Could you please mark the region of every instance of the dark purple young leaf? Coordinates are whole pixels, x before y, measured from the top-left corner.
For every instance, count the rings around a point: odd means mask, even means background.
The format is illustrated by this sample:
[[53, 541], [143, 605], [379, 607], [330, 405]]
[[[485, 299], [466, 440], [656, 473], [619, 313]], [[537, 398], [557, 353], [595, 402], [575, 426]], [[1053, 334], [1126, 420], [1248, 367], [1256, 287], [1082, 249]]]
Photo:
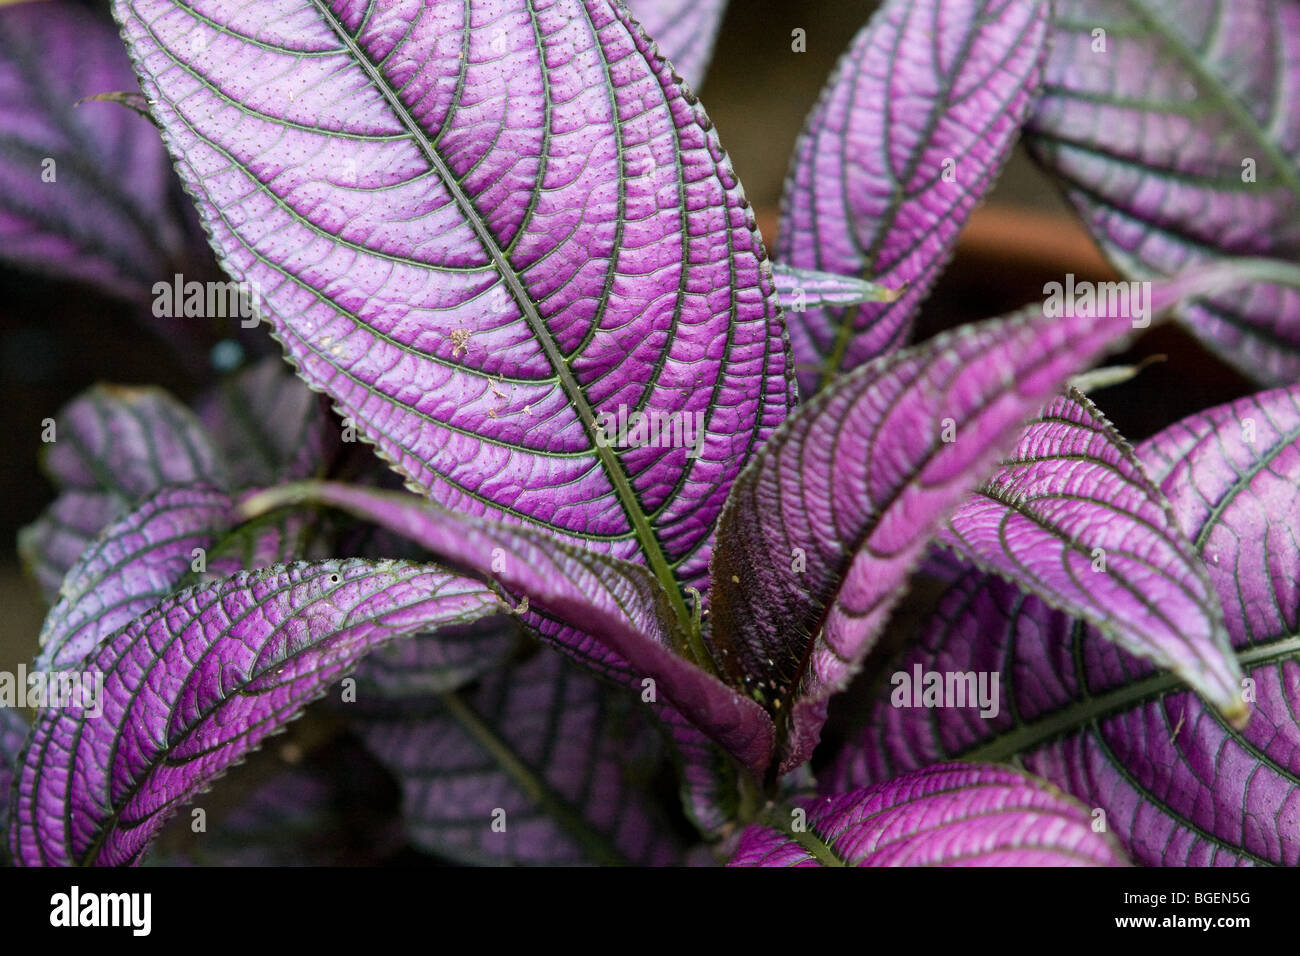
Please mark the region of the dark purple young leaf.
[[279, 360], [270, 356], [223, 382], [197, 403], [197, 412], [229, 466], [233, 486], [244, 487], [313, 477], [320, 473], [339, 444], [340, 430], [317, 396]]
[[1039, 0], [886, 0], [844, 55], [797, 143], [786, 188], [776, 258], [790, 265], [867, 278], [905, 292], [895, 301], [849, 309], [815, 309], [786, 316], [802, 393], [810, 395], [840, 372], [853, 369], [904, 344], [917, 309], [944, 266], [972, 209], [994, 182], [1028, 112], [1039, 82], [1049, 5]]
[[669, 59], [678, 73], [691, 86], [698, 89], [703, 81], [712, 56], [714, 44], [727, 6], [727, 0], [627, 0], [627, 4], [652, 39], [656, 41], [661, 54]]
[[1232, 651], [1220, 604], [1202, 561], [1176, 521], [1167, 501], [1147, 476], [1132, 450], [1091, 402], [1076, 391], [1052, 401], [1021, 436], [1019, 444], [992, 479], [951, 516], [939, 539], [977, 567], [1002, 576], [1056, 608], [1092, 623], [1125, 650], [1175, 672], [1232, 719], [1245, 720], [1248, 711], [1241, 697], [1241, 672]]
[[[190, 816], [182, 814], [163, 828], [144, 863], [150, 866], [238, 866], [242, 867], [369, 866], [384, 864], [406, 844], [394, 781], [357, 740], [337, 736], [305, 755], [292, 749], [299, 746], [292, 740], [260, 752], [223, 781], [221, 788], [203, 797], [205, 830], [195, 833]], [[258, 776], [244, 784], [250, 772]]]
[[19, 532], [19, 551], [50, 604], [58, 599], [59, 587], [66, 573], [106, 526], [123, 515], [141, 499], [168, 485], [186, 486], [200, 483], [226, 488], [226, 468], [195, 415], [161, 389], [97, 385], [72, 402], [54, 419], [54, 441], [44, 447], [43, 468], [61, 495], [36, 522]]
[[[1129, 336], [1134, 322], [1125, 315], [1049, 318], [1039, 309], [954, 330], [922, 345], [888, 356], [841, 378], [809, 402], [776, 434], [738, 479], [723, 515], [713, 566], [712, 636], [715, 650], [730, 681], [764, 702], [786, 732], [780, 768], [790, 770], [808, 758], [817, 742], [828, 698], [846, 684], [876, 639], [907, 578], [939, 524], [993, 468], [1027, 419], [1072, 376]], [[1161, 290], [1159, 304], [1167, 306], [1168, 290]]]
[[58, 600], [60, 587], [66, 574], [103, 529], [122, 513], [122, 503], [104, 493], [72, 491], [62, 492], [36, 521], [20, 530], [18, 537], [18, 551], [24, 566], [34, 578], [47, 605], [51, 605]]
[[[608, 0], [404, 2], [380, 0], [366, 7], [341, 1], [214, 6], [199, 13], [177, 0], [116, 0], [115, 9], [157, 119], [226, 270], [259, 289], [263, 315], [308, 383], [323, 391], [411, 484], [452, 510], [533, 525], [654, 569], [683, 621], [690, 616], [677, 583], [704, 587], [712, 532], [728, 488], [745, 460], [785, 416], [789, 400], [784, 329], [753, 213], [704, 111], [622, 6]], [[675, 419], [679, 441], [649, 445], [603, 441], [597, 426], [622, 408]]]
[[1136, 451], [1206, 564], [1254, 702], [1247, 727], [1237, 731], [1176, 678], [1122, 652], [1096, 632], [994, 578], [973, 570], [951, 587], [913, 645], [893, 665], [897, 674], [971, 674], [997, 680], [997, 714], [984, 720], [971, 708], [891, 707], [889, 687], [881, 691], [862, 743], [847, 750], [823, 783], [830, 791], [882, 781], [931, 762], [953, 759], [1015, 760], [1098, 809], [1139, 864], [1300, 864], [1300, 640], [1300, 549], [1293, 526], [1300, 511], [1300, 388], [1268, 392], [1191, 417], [1139, 447]]
[[657, 815], [650, 787], [663, 759], [662, 745], [636, 699], [575, 670], [558, 655], [543, 649], [526, 663], [490, 674], [472, 691], [407, 704], [390, 717], [364, 720], [359, 727], [370, 750], [401, 780], [408, 831], [415, 844], [440, 856], [465, 863], [555, 865], [600, 864], [668, 865], [679, 860], [681, 850]]
[[188, 487], [167, 487], [141, 501], [137, 507], [110, 526], [87, 548], [61, 585], [59, 599], [47, 615], [40, 636], [41, 652], [33, 666], [35, 670], [75, 669], [102, 640], [158, 604], [200, 560], [205, 565], [207, 550], [230, 523], [232, 503], [226, 493], [201, 484]]
[[390, 639], [499, 612], [501, 603], [482, 585], [431, 566], [353, 559], [269, 568], [180, 592], [117, 633], [82, 664], [86, 674], [103, 674], [102, 716], [87, 708], [47, 709], [39, 718], [21, 769], [10, 833], [15, 860], [23, 864], [133, 864], [169, 816], [346, 674], [368, 650]]
[[[17, 709], [0, 707], [0, 827], [8, 820], [11, 791], [16, 771], [19, 765], [30, 727]], [[7, 837], [0, 840], [0, 866], [9, 866], [10, 860]]]
[[365, 659], [356, 672], [358, 700], [375, 696], [388, 700], [430, 696], [456, 690], [501, 666], [516, 652], [522, 640], [518, 623], [512, 616], [498, 615], [462, 625], [446, 627], [380, 648]]
[[757, 824], [745, 831], [730, 866], [1126, 866], [1122, 852], [1109, 835], [1093, 832], [1087, 809], [1040, 780], [1004, 767], [950, 764], [920, 770], [875, 787], [803, 801], [805, 846], [790, 833]]
[[566, 544], [541, 531], [505, 525], [453, 513], [411, 495], [329, 483], [301, 483], [257, 492], [241, 503], [242, 514], [253, 517], [284, 506], [308, 503], [336, 507], [411, 538], [448, 566], [493, 584], [515, 600], [518, 617], [549, 643], [599, 673], [642, 692], [645, 680], [653, 681], [656, 710], [674, 708], [754, 772], [762, 773], [772, 753], [772, 724], [761, 708], [682, 655], [692, 653], [691, 636], [680, 631], [663, 588], [647, 569], [595, 551]]
[[138, 82], [111, 22], [68, 0], [0, 6], [0, 261], [56, 276], [91, 282], [115, 294], [134, 299], [147, 298], [154, 282], [169, 278], [186, 245], [180, 221], [169, 215], [168, 195], [174, 178], [156, 128], [146, 119], [113, 102], [79, 101], [93, 94], [138, 91]]
[[782, 308], [787, 312], [801, 312], [809, 308], [816, 309], [851, 306], [869, 302], [894, 302], [901, 296], [902, 292], [860, 279], [775, 263], [773, 267], [774, 281]]
[[[1300, 5], [1288, 0], [1057, 0], [1050, 55], [1045, 68], [1044, 93], [1026, 130], [1030, 150], [1065, 183], [1067, 193], [1108, 258], [1126, 275], [1140, 279], [1186, 271], [1221, 255], [1266, 256], [1300, 262], [1300, 111], [1294, 102], [1300, 82]], [[1262, 283], [1247, 291], [1211, 298], [1185, 307], [1181, 313], [1194, 331], [1249, 376], [1279, 384], [1300, 378], [1300, 289]]]

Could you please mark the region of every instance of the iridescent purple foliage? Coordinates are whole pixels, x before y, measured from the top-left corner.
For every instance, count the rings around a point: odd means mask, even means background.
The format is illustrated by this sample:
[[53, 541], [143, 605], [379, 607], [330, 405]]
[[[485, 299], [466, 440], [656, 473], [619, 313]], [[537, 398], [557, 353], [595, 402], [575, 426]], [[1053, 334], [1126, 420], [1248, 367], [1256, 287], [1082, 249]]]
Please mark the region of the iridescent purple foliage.
[[[446, 861], [477, 864], [1060, 865], [1300, 863], [1300, 549], [1300, 392], [1285, 386], [1194, 414], [1133, 449], [1074, 380], [1168, 314], [1261, 380], [1292, 383], [1300, 372], [1300, 14], [1289, 1], [886, 0], [849, 44], [794, 148], [774, 264], [728, 154], [698, 97], [721, 23], [747, 11], [716, 0], [113, 0], [117, 28], [70, 0], [0, 7], [0, 261], [139, 301], [192, 257], [197, 228], [283, 354], [210, 379], [191, 408], [159, 388], [97, 386], [51, 416], [43, 466], [57, 497], [20, 535], [21, 552], [49, 608], [33, 670], [95, 685], [80, 698], [31, 700], [30, 722], [0, 697], [0, 863], [136, 865], [180, 809], [296, 719], [322, 751], [368, 756], [363, 779], [387, 778], [403, 806], [366, 830], [368, 863], [398, 844]], [[1115, 293], [1063, 313], [1040, 304], [913, 342], [913, 321], [1021, 133], [1121, 273], [1150, 283], [1142, 299]], [[228, 814], [221, 840], [167, 840], [166, 862], [315, 862], [320, 845], [270, 846], [258, 821], [293, 832], [328, 825], [348, 773], [324, 761], [271, 774]], [[857, 695], [858, 725], [822, 740], [834, 695]], [[942, 585], [920, 615], [895, 614], [917, 574]]]

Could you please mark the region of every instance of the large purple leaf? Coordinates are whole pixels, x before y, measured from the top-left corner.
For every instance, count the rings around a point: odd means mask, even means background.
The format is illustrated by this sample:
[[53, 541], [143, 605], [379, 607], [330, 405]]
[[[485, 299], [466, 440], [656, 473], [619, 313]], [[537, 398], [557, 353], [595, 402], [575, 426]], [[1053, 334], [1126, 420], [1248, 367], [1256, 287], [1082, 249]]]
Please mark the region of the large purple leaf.
[[814, 866], [837, 863], [850, 866], [1121, 866], [1127, 863], [1112, 837], [1093, 831], [1087, 809], [1037, 779], [1000, 767], [953, 764], [927, 768], [875, 787], [804, 802], [804, 833], [822, 845], [817, 850], [831, 858], [822, 860], [788, 833], [757, 824], [744, 833], [730, 866]]
[[730, 681], [764, 702], [786, 732], [781, 767], [790, 770], [808, 758], [817, 742], [828, 698], [846, 684], [875, 640], [915, 563], [940, 522], [987, 476], [1026, 420], [1070, 377], [1127, 337], [1133, 323], [1126, 315], [1050, 318], [1033, 309], [1009, 318], [962, 327], [915, 348], [888, 356], [841, 378], [805, 405], [762, 450], [737, 481], [723, 516], [713, 570], [712, 639]]
[[1147, 476], [1133, 452], [1092, 403], [1076, 391], [1052, 401], [1021, 436], [1019, 444], [992, 479], [951, 516], [939, 539], [984, 570], [997, 573], [1057, 608], [1089, 621], [1125, 650], [1172, 670], [1233, 719], [1245, 719], [1248, 711], [1241, 697], [1241, 677], [1217, 597], [1202, 561], [1176, 521], [1167, 501]]
[[[1300, 5], [1288, 0], [1056, 0], [1051, 53], [1045, 68], [1044, 93], [1026, 130], [1029, 147], [1065, 184], [1067, 193], [1109, 259], [1131, 278], [1146, 278], [1189, 270], [1219, 255], [1255, 255], [1300, 260], [1300, 111], [1295, 103], [1300, 80]], [[1188, 305], [1182, 313], [1193, 330], [1247, 374], [1276, 384], [1300, 379], [1300, 289], [1262, 283], [1249, 290]]]
[[857, 367], [905, 343], [916, 311], [940, 273], [972, 209], [993, 183], [1029, 111], [1039, 82], [1049, 4], [1034, 0], [886, 0], [846, 51], [797, 143], [785, 192], [776, 258], [791, 265], [868, 278], [906, 291], [893, 303], [869, 304], [852, 310], [818, 308], [787, 316], [802, 392], [811, 394], [840, 372]]
[[68, 0], [0, 6], [0, 261], [62, 277], [92, 282], [113, 293], [136, 299], [147, 297], [154, 282], [170, 278], [186, 242], [178, 219], [169, 214], [168, 192], [174, 179], [157, 131], [147, 119], [112, 102], [77, 102], [93, 94], [138, 90], [138, 82], [112, 24]]
[[690, 86], [698, 88], [704, 79], [728, 0], [627, 0], [627, 4], [650, 36], [657, 44], [661, 53], [672, 61], [674, 67]]
[[267, 357], [221, 384], [197, 403], [197, 412], [228, 464], [232, 484], [237, 488], [314, 477], [322, 470], [339, 444], [340, 434], [336, 423], [322, 406], [321, 399], [274, 357]]
[[1300, 863], [1300, 693], [1300, 552], [1294, 528], [1300, 509], [1300, 388], [1268, 392], [1194, 416], [1138, 447], [1138, 455], [1173, 505], [1175, 515], [1205, 561], [1254, 702], [1248, 726], [1237, 731], [1174, 677], [1122, 652], [1094, 631], [997, 579], [972, 570], [949, 590], [911, 648], [893, 664], [900, 674], [971, 674], [999, 677], [997, 715], [982, 720], [971, 708], [893, 707], [885, 688], [860, 746], [850, 748], [824, 782], [830, 791], [882, 781], [921, 765], [951, 759], [1016, 760], [1099, 810], [1139, 863], [1152, 864]]
[[[783, 326], [754, 217], [709, 120], [622, 5], [606, 0], [399, 0], [222, 4], [197, 11], [175, 0], [117, 0], [115, 8], [153, 110], [225, 268], [259, 290], [263, 315], [308, 383], [324, 392], [410, 483], [452, 510], [538, 526], [602, 551], [647, 564], [667, 587], [679, 618], [689, 616], [678, 583], [703, 587], [715, 518], [742, 463], [784, 417], [790, 399]], [[668, 441], [604, 441], [597, 426], [621, 409], [678, 422]]]
[[221, 582], [180, 592], [120, 631], [83, 663], [87, 672], [103, 674], [102, 716], [82, 708], [45, 710], [38, 720], [20, 774], [9, 837], [16, 862], [24, 864], [130, 864], [138, 861], [161, 826], [176, 809], [302, 711], [371, 648], [393, 638], [415, 634], [435, 624], [467, 620], [500, 611], [500, 602], [482, 585], [431, 566], [352, 560], [282, 566], [238, 574]]
[[573, 865], [586, 863], [660, 865], [676, 862], [680, 853], [653, 802], [651, 783], [663, 757], [659, 739], [633, 697], [576, 671], [558, 655], [543, 649], [528, 662], [490, 674], [471, 691], [419, 704], [409, 703], [390, 717], [362, 721], [362, 736], [369, 748], [401, 780], [408, 831], [414, 843], [443, 857], [473, 864]]
[[[10, 708], [0, 708], [0, 827], [8, 820], [11, 791], [16, 771], [21, 759], [24, 747], [30, 728], [18, 710]], [[10, 859], [7, 839], [0, 839], [0, 867], [9, 865]]]
[[413, 496], [329, 483], [302, 483], [255, 493], [240, 506], [244, 516], [255, 516], [286, 505], [312, 503], [334, 506], [406, 536], [430, 551], [438, 560], [503, 589], [516, 602], [519, 618], [561, 651], [614, 680], [641, 691], [646, 680], [655, 682], [654, 710], [675, 709], [754, 772], [762, 773], [772, 753], [772, 724], [762, 708], [683, 656], [689, 652], [689, 636], [679, 629], [663, 589], [647, 569], [594, 551], [564, 544], [541, 532], [458, 515]]
[[168, 485], [185, 486], [203, 482], [223, 489], [227, 484], [225, 466], [196, 416], [161, 389], [96, 386], [72, 402], [55, 417], [54, 442], [45, 446], [43, 468], [61, 495], [39, 519], [19, 534], [19, 550], [50, 604], [57, 600], [63, 577], [102, 530], [145, 497]]
[[47, 616], [40, 635], [41, 652], [33, 667], [41, 671], [76, 667], [103, 639], [158, 604], [194, 566], [196, 549], [202, 549], [203, 556], [230, 523], [232, 505], [227, 493], [201, 485], [186, 487], [165, 487], [104, 531], [72, 568], [60, 588], [60, 597]]

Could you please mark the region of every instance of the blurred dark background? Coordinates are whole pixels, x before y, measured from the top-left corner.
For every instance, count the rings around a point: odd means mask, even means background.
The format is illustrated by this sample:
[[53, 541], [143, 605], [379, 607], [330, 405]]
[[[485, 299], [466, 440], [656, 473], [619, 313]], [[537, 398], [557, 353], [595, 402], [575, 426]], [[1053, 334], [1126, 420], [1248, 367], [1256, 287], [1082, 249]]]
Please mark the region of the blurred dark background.
[[[44, 610], [32, 584], [20, 571], [13, 542], [18, 529], [35, 518], [52, 498], [52, 490], [38, 470], [40, 424], [82, 390], [98, 381], [163, 385], [185, 400], [194, 396], [203, 371], [183, 368], [166, 342], [137, 323], [131, 307], [82, 288], [0, 268], [0, 372], [5, 386], [0, 415], [3, 455], [0, 464], [0, 670], [32, 657]], [[700, 92], [754, 204], [769, 242], [774, 238], [788, 156], [806, 115], [838, 58], [875, 6], [858, 0], [732, 0], [708, 79]], [[926, 336], [942, 327], [999, 314], [1042, 297], [1042, 285], [1072, 271], [1080, 278], [1104, 279], [1110, 272], [1052, 185], [1018, 149], [988, 203], [975, 216], [948, 271], [923, 310], [917, 335]], [[1177, 329], [1165, 328], [1147, 336], [1127, 359], [1165, 353], [1168, 361], [1148, 367], [1135, 382], [1096, 394], [1097, 403], [1132, 441], [1139, 440], [1187, 413], [1249, 392], [1249, 386]], [[791, 52], [791, 30], [806, 30], [807, 53]]]

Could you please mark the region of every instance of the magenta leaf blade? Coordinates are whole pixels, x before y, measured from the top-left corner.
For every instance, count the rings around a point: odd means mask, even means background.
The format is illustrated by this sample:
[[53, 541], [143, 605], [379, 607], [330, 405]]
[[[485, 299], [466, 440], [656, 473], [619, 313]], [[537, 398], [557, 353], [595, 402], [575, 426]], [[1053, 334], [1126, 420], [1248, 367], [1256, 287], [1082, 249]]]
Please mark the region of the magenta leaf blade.
[[1170, 502], [1180, 525], [1204, 561], [1220, 602], [1244, 679], [1241, 694], [1250, 706], [1249, 724], [1236, 729], [1174, 676], [1125, 653], [1095, 631], [996, 578], [971, 569], [952, 585], [911, 646], [892, 664], [896, 673], [972, 674], [998, 680], [997, 714], [983, 719], [969, 707], [893, 707], [888, 688], [877, 699], [861, 743], [848, 748], [823, 784], [833, 791], [886, 780], [917, 767], [949, 759], [1014, 760], [1097, 809], [1137, 862], [1146, 865], [1296, 865], [1300, 860], [1300, 759], [1297, 687], [1300, 675], [1300, 553], [1293, 530], [1300, 485], [1300, 392], [1293, 388], [1267, 392], [1190, 417], [1137, 447], [1137, 454]]
[[[343, 0], [192, 8], [175, 0], [118, 0], [114, 7], [156, 118], [225, 269], [257, 290], [261, 313], [308, 384], [330, 395], [339, 411], [412, 485], [451, 509], [540, 527], [598, 550], [651, 566], [685, 620], [680, 586], [704, 587], [713, 526], [729, 486], [746, 458], [784, 417], [790, 399], [783, 325], [755, 220], [710, 121], [621, 3], [608, 1], [380, 0], [366, 8]], [[675, 421], [676, 441], [602, 440], [597, 427], [623, 410]]]
[[712, 55], [719, 28], [727, 7], [727, 0], [630, 0], [628, 6], [680, 75], [695, 89], [703, 82]]
[[92, 94], [138, 91], [138, 82], [111, 22], [68, 0], [0, 6], [0, 261], [56, 277], [92, 283], [115, 295], [138, 300], [147, 298], [155, 281], [171, 278], [173, 264], [183, 254], [185, 237], [179, 220], [166, 214], [173, 177], [156, 128], [148, 120], [113, 102], [81, 101]]
[[[844, 866], [1121, 866], [1127, 863], [1110, 835], [1094, 832], [1088, 809], [1035, 778], [1006, 768], [952, 763], [927, 768], [874, 787], [807, 801], [799, 824]], [[822, 862], [787, 832], [756, 824], [745, 832], [730, 866], [818, 866]]]
[[[1189, 271], [1221, 256], [1264, 256], [1300, 262], [1300, 116], [1295, 101], [1300, 83], [1300, 7], [1288, 0], [1223, 3], [1203, 0], [1062, 0], [1054, 5], [1051, 52], [1045, 65], [1044, 92], [1026, 129], [1027, 144], [1047, 168], [1063, 181], [1066, 192], [1105, 254], [1128, 278], [1143, 279]], [[1191, 329], [1246, 375], [1277, 385], [1300, 378], [1300, 288], [1262, 281], [1251, 288], [1190, 303], [1180, 311]]]
[[410, 495], [328, 483], [304, 483], [258, 492], [241, 505], [244, 515], [256, 515], [286, 505], [314, 503], [337, 507], [411, 538], [447, 565], [500, 587], [516, 601], [516, 614], [548, 643], [599, 673], [640, 691], [647, 679], [654, 683], [656, 708], [674, 709], [755, 773], [763, 772], [771, 755], [772, 725], [762, 708], [683, 656], [689, 638], [680, 632], [663, 589], [647, 569], [597, 552], [568, 545], [540, 532], [457, 515]]
[[939, 539], [980, 568], [998, 574], [1056, 608], [1088, 621], [1126, 650], [1172, 670], [1233, 719], [1245, 719], [1248, 710], [1241, 698], [1241, 672], [1234, 656], [1218, 598], [1202, 561], [1177, 523], [1169, 505], [1130, 448], [1089, 400], [1077, 392], [1053, 400], [1023, 433], [1015, 450], [989, 482], [952, 515]]
[[217, 583], [178, 592], [116, 634], [83, 663], [83, 672], [103, 678], [97, 708], [78, 706], [45, 709], [39, 717], [23, 761], [11, 815], [10, 844], [18, 864], [135, 864], [169, 815], [321, 695], [374, 646], [442, 624], [499, 612], [501, 602], [482, 585], [429, 566], [353, 559], [289, 565], [241, 573]]
[[33, 668], [47, 670], [76, 667], [102, 640], [158, 604], [197, 563], [206, 564], [206, 551], [230, 524], [232, 504], [226, 493], [201, 485], [182, 487], [165, 487], [104, 531], [79, 559], [61, 585], [59, 601], [49, 610], [40, 635], [41, 652]]
[[837, 375], [904, 345], [910, 332], [912, 319], [946, 262], [973, 208], [994, 182], [1030, 109], [1039, 82], [1049, 6], [1036, 0], [886, 0], [843, 57], [797, 143], [785, 191], [776, 259], [791, 266], [868, 278], [884, 286], [905, 290], [895, 301], [849, 309], [813, 308], [786, 316], [802, 394], [810, 395]]
[[447, 859], [473, 864], [574, 865], [668, 865], [678, 861], [681, 850], [663, 824], [648, 784], [664, 755], [660, 741], [635, 698], [577, 671], [556, 653], [542, 649], [529, 661], [489, 674], [473, 689], [424, 702], [411, 701], [388, 716], [361, 720], [359, 725], [366, 744], [402, 783], [408, 831], [416, 844]]
[[967, 326], [843, 376], [798, 411], [765, 447], [737, 481], [723, 517], [713, 568], [712, 639], [722, 667], [733, 683], [763, 701], [787, 733], [781, 768], [790, 770], [808, 758], [817, 741], [828, 698], [845, 685], [875, 641], [908, 576], [937, 527], [987, 475], [1028, 418], [1073, 375], [1130, 335], [1132, 320], [1121, 314], [1089, 318], [1051, 318], [1029, 309], [1014, 317]]

